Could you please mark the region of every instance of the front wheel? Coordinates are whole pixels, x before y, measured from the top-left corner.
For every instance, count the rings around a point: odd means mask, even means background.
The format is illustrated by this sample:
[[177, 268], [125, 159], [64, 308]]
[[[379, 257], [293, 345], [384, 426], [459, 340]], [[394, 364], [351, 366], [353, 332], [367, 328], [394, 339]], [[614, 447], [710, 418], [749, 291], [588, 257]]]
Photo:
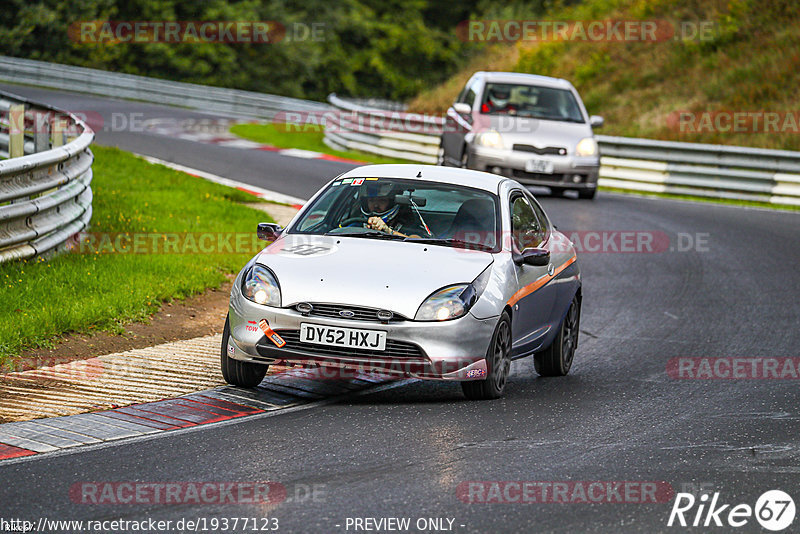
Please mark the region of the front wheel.
[[223, 377], [228, 384], [248, 388], [253, 388], [260, 384], [268, 371], [269, 365], [247, 362], [234, 359], [228, 356], [228, 341], [230, 334], [230, 329], [229, 318], [226, 317], [221, 348], [221, 370]]
[[511, 356], [511, 322], [508, 313], [504, 311], [501, 316], [492, 338], [486, 357], [487, 367], [487, 378], [482, 381], [465, 381], [461, 382], [462, 389], [466, 397], [471, 400], [486, 400], [500, 398], [503, 394], [510, 370]]
[[578, 191], [578, 195], [580, 199], [588, 199], [590, 200], [595, 198], [596, 197], [597, 189], [588, 189], [584, 190], [580, 190]]
[[560, 327], [558, 334], [550, 346], [534, 355], [534, 367], [537, 373], [542, 376], [563, 376], [567, 375], [571, 367], [578, 341], [578, 337], [580, 317], [580, 300], [575, 296]]

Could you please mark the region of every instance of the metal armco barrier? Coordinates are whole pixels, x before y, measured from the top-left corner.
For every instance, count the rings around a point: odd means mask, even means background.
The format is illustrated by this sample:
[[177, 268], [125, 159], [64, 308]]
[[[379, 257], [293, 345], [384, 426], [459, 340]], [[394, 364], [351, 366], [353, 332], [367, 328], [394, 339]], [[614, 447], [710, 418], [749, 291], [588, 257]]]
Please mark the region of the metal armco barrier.
[[[351, 101], [346, 101], [331, 93], [328, 100], [336, 109], [347, 113], [325, 115], [326, 123], [324, 142], [329, 146], [338, 150], [355, 150], [390, 157], [431, 164], [437, 164], [439, 145], [439, 134], [431, 135], [430, 132], [441, 132], [443, 125], [442, 118], [405, 113], [399, 109], [369, 108]], [[378, 130], [371, 128], [370, 124], [380, 125]], [[392, 120], [394, 116], [401, 120]]]
[[722, 145], [699, 144], [604, 136], [598, 136], [601, 153], [600, 185], [646, 192], [660, 192], [720, 198], [800, 205], [800, 152], [784, 151]]
[[[719, 145], [700, 144], [605, 136], [596, 136], [602, 156], [599, 185], [633, 191], [663, 193], [800, 205], [800, 152]], [[444, 122], [442, 118], [403, 113], [399, 111], [365, 107], [332, 94], [328, 101], [342, 114], [325, 116], [330, 125], [325, 132], [325, 143], [335, 149], [354, 150], [430, 164], [437, 163], [440, 135]]]
[[323, 111], [331, 109], [327, 104], [312, 101], [252, 92], [164, 80], [146, 77], [16, 58], [0, 55], [0, 80], [34, 85], [70, 91], [75, 91], [115, 98], [128, 98], [151, 103], [174, 105], [227, 116], [264, 119], [272, 119], [279, 111]]
[[[89, 147], [94, 138], [92, 130], [75, 116], [48, 106], [31, 102], [14, 95], [0, 92], [0, 157], [7, 158], [9, 153], [24, 152], [23, 156], [0, 160], [0, 262], [33, 257], [58, 250], [74, 235], [87, 227], [92, 216], [92, 192], [91, 188], [93, 156]], [[75, 134], [75, 138], [64, 145], [65, 130]]]

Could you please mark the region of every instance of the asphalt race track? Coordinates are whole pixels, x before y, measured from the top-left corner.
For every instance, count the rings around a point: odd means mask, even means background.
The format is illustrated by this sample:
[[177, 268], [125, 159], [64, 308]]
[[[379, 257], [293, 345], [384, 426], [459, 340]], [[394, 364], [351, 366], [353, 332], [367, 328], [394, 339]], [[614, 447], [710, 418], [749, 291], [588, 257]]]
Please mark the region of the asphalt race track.
[[[675, 492], [719, 492], [720, 504], [754, 504], [764, 491], [778, 489], [800, 497], [800, 382], [784, 372], [784, 378], [674, 379], [677, 358], [796, 358], [800, 344], [800, 214], [600, 193], [595, 202], [540, 197], [551, 218], [568, 236], [575, 230], [583, 248], [601, 247], [599, 252], [578, 252], [585, 284], [580, 346], [568, 378], [537, 378], [530, 360], [516, 361], [504, 400], [468, 403], [457, 385], [417, 381], [337, 403], [188, 432], [163, 433], [152, 439], [122, 442], [105, 447], [0, 464], [0, 513], [3, 517], [77, 519], [189, 519], [220, 517], [275, 517], [283, 532], [356, 532], [348, 518], [411, 518], [412, 532], [419, 518], [451, 518], [453, 532], [645, 532], [686, 530], [667, 526]], [[266, 152], [212, 146], [140, 132], [99, 132], [97, 142], [164, 159], [305, 199], [323, 183], [350, 166], [340, 163], [299, 159]], [[273, 481], [286, 487], [288, 499], [276, 505], [220, 504], [79, 504], [70, 499], [70, 487], [84, 482]], [[462, 491], [468, 481], [609, 482], [656, 482], [672, 491], [655, 503], [630, 494], [625, 502], [475, 503]], [[198, 118], [201, 114], [184, 110], [13, 86], [1, 88], [70, 109], [143, 114], [147, 117]], [[614, 252], [620, 231], [645, 232], [654, 239], [654, 251]], [[752, 517], [738, 532], [761, 531]], [[728, 525], [703, 531], [733, 531]], [[685, 515], [693, 521], [697, 506]], [[365, 260], [364, 268], [381, 268]]]

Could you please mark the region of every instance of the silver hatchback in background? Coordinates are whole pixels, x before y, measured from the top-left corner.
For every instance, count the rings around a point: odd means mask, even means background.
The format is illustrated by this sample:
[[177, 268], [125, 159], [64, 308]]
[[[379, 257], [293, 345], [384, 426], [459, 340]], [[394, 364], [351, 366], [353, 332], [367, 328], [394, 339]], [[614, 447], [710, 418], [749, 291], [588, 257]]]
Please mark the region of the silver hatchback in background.
[[497, 72], [477, 72], [470, 79], [453, 105], [448, 110], [441, 142], [440, 164], [490, 172], [512, 178], [524, 184], [549, 187], [554, 195], [560, 195], [567, 190], [576, 190], [581, 198], [595, 198], [600, 162], [599, 149], [592, 130], [603, 125], [603, 117], [589, 116], [576, 89], [566, 80], [529, 74]]

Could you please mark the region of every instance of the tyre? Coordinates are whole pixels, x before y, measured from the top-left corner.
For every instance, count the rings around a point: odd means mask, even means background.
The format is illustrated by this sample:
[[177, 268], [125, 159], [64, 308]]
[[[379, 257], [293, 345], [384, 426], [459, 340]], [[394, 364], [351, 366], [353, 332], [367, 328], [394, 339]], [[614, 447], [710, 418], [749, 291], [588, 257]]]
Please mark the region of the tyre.
[[571, 367], [578, 341], [578, 337], [580, 317], [580, 300], [575, 296], [560, 326], [558, 334], [550, 346], [534, 355], [534, 367], [537, 373], [542, 376], [563, 376], [567, 375]]
[[595, 189], [588, 189], [586, 190], [580, 190], [578, 191], [578, 195], [580, 199], [587, 199], [591, 200], [595, 198], [596, 196], [597, 190]]
[[227, 353], [230, 330], [229, 319], [226, 317], [221, 348], [221, 370], [223, 377], [228, 384], [248, 388], [252, 388], [258, 385], [263, 379], [268, 371], [269, 365], [240, 361], [229, 357]]
[[511, 356], [511, 322], [508, 313], [504, 311], [495, 330], [486, 356], [487, 366], [487, 379], [480, 381], [465, 381], [461, 382], [462, 389], [466, 397], [471, 400], [486, 400], [500, 398], [503, 394], [510, 370]]
[[566, 190], [565, 188], [559, 187], [550, 187], [552, 197], [563, 197]]

